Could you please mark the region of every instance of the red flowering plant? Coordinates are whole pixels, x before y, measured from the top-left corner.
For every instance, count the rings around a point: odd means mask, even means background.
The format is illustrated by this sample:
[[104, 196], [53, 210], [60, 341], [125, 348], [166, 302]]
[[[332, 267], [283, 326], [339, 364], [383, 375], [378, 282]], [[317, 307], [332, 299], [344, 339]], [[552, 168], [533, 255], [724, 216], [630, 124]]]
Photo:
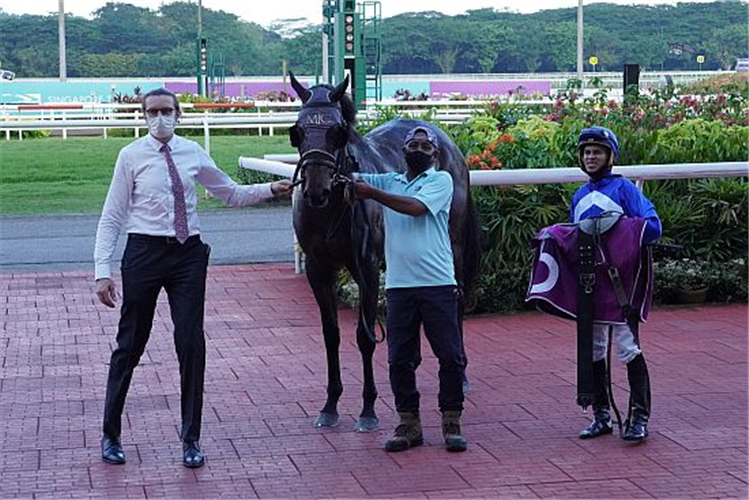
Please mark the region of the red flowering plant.
[[467, 157], [467, 161], [469, 169], [478, 170], [496, 170], [501, 168], [502, 164], [498, 158], [499, 152], [503, 144], [516, 142], [515, 141], [514, 137], [508, 133], [504, 133], [497, 139], [491, 142], [485, 147], [481, 153], [477, 154], [472, 154]]

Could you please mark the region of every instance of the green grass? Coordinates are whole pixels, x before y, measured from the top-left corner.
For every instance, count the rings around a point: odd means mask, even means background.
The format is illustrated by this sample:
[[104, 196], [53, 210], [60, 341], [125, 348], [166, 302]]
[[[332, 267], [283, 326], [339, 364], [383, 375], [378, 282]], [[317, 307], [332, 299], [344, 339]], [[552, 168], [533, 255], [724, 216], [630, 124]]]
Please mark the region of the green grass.
[[[96, 138], [53, 138], [0, 141], [0, 215], [99, 214], [107, 193], [115, 162], [120, 149], [131, 142], [132, 138]], [[234, 179], [239, 179], [238, 156], [258, 157], [270, 153], [294, 153], [287, 136], [266, 137], [252, 136], [213, 136], [211, 140], [211, 155], [219, 166]], [[200, 198], [199, 210], [224, 206], [220, 201]], [[263, 182], [277, 178], [266, 174], [252, 173], [249, 177], [249, 182]], [[202, 145], [203, 137], [189, 137]]]

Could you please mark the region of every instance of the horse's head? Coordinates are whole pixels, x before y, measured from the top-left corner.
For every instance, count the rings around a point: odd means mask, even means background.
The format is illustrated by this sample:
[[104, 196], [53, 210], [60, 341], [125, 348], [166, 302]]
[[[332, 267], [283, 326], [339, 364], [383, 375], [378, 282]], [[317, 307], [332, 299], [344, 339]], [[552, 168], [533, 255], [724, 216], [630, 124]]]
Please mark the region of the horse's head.
[[345, 94], [349, 81], [348, 76], [336, 87], [329, 85], [317, 85], [307, 89], [298, 82], [290, 72], [291, 85], [303, 103], [296, 124], [290, 128], [290, 140], [292, 145], [298, 149], [300, 157], [295, 176], [300, 176], [303, 197], [310, 206], [317, 207], [326, 206], [339, 175], [346, 174], [346, 155], [345, 148], [348, 142], [355, 117], [355, 109], [352, 102]]

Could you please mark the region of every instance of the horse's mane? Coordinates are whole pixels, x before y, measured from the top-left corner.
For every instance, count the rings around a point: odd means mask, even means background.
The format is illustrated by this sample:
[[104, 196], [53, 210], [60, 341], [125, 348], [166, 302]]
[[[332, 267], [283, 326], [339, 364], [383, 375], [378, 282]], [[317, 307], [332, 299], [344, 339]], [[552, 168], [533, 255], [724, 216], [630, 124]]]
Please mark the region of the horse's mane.
[[355, 130], [356, 118], [357, 111], [351, 99], [348, 94], [344, 94], [340, 101], [342, 115], [347, 124], [350, 131]]

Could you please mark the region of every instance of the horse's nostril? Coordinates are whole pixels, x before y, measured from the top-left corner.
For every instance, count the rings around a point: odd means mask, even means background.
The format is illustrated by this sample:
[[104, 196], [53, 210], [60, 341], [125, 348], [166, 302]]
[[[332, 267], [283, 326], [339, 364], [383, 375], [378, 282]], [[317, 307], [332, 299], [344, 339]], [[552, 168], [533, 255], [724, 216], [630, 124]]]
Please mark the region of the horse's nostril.
[[329, 189], [323, 189], [322, 192], [321, 197], [326, 199], [330, 196], [331, 192]]
[[307, 201], [310, 206], [317, 208], [322, 208], [327, 205], [328, 201], [329, 201], [327, 197], [319, 196], [311, 196]]

